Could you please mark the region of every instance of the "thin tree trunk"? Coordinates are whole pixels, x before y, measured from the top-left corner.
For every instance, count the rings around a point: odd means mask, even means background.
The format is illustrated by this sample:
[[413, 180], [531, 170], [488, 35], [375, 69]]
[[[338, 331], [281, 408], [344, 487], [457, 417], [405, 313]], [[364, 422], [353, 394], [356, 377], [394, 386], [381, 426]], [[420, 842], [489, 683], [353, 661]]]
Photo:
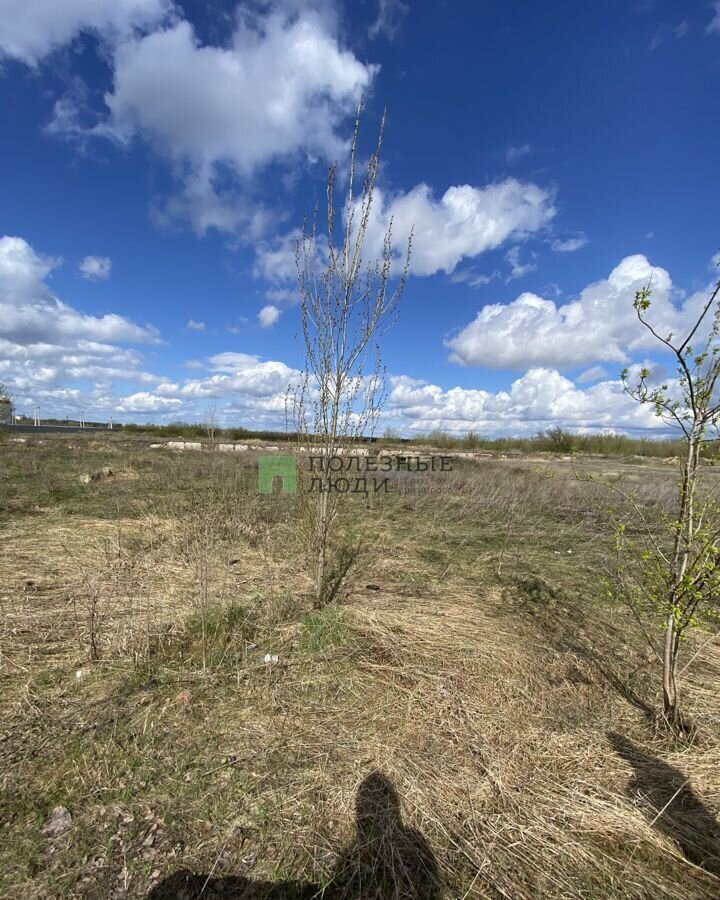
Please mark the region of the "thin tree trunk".
[[320, 496], [318, 518], [318, 541], [316, 567], [315, 590], [315, 607], [319, 609], [323, 606], [325, 587], [325, 576], [327, 545], [328, 519], [328, 495], [323, 491]]
[[683, 466], [681, 489], [681, 500], [674, 545], [672, 573], [663, 658], [663, 705], [665, 716], [672, 729], [677, 731], [681, 723], [680, 700], [676, 676], [678, 638], [676, 616], [676, 608], [681, 585], [687, 569], [688, 559], [694, 536], [694, 496], [699, 458], [699, 442], [694, 429], [689, 436], [687, 456]]
[[676, 680], [676, 633], [674, 612], [672, 609], [668, 614], [666, 625], [666, 629], [663, 662], [663, 706], [665, 715], [669, 724], [675, 729], [680, 719], [679, 697]]

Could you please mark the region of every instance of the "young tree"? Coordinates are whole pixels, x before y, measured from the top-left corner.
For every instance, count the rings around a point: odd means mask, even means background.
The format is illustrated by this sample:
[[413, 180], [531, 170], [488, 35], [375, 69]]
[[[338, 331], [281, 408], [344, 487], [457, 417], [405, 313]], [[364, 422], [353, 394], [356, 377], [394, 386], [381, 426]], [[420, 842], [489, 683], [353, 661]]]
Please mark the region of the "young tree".
[[292, 397], [292, 412], [296, 431], [302, 441], [312, 447], [318, 493], [312, 516], [312, 541], [316, 605], [321, 607], [327, 598], [329, 542], [342, 494], [333, 489], [333, 463], [365, 435], [373, 433], [386, 396], [385, 373], [380, 354], [380, 339], [396, 319], [399, 301], [407, 280], [412, 234], [408, 236], [407, 249], [399, 276], [393, 285], [392, 219], [384, 235], [381, 249], [366, 260], [363, 255], [369, 227], [385, 122], [383, 115], [377, 146], [368, 161], [360, 189], [355, 193], [359, 127], [363, 104], [359, 102], [350, 150], [347, 192], [339, 221], [335, 202], [337, 165], [330, 165], [327, 181], [327, 230], [325, 239], [317, 233], [317, 211], [310, 224], [306, 220], [296, 250], [305, 364], [300, 383]]
[[[720, 420], [720, 392], [717, 385], [720, 374], [720, 284], [719, 280], [685, 339], [676, 340], [672, 334], [664, 337], [648, 322], [647, 313], [651, 306], [649, 286], [637, 292], [634, 304], [639, 320], [676, 359], [677, 385], [652, 385], [648, 369], [640, 370], [638, 383], [631, 387], [627, 370], [620, 373], [626, 390], [638, 402], [653, 406], [657, 416], [680, 431], [684, 444], [674, 510], [665, 520], [666, 534], [657, 534], [645, 523], [643, 548], [635, 554], [636, 572], [629, 598], [638, 617], [647, 623], [649, 615], [664, 631], [662, 642], [655, 642], [652, 631], [645, 631], [662, 665], [664, 715], [670, 727], [679, 734], [688, 728], [681, 711], [679, 679], [683, 671], [678, 669], [681, 644], [689, 629], [703, 621], [716, 621], [719, 608], [720, 570], [717, 565], [720, 552], [720, 509], [712, 489], [702, 477], [701, 459], [717, 453], [718, 427]], [[629, 540], [621, 530], [622, 543], [626, 546]], [[699, 350], [691, 342], [700, 339]]]
[[217, 401], [213, 400], [206, 408], [206, 416], [203, 425], [205, 431], [210, 441], [211, 447], [215, 448], [216, 435], [219, 429], [220, 413], [220, 409]]

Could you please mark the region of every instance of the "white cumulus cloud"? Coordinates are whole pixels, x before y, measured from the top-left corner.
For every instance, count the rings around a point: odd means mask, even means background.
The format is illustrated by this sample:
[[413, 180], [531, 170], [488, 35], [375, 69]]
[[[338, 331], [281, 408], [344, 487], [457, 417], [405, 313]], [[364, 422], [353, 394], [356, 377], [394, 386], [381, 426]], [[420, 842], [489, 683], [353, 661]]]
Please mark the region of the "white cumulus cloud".
[[114, 59], [114, 88], [105, 99], [111, 115], [105, 130], [123, 142], [142, 135], [171, 158], [189, 161], [200, 173], [215, 163], [229, 163], [246, 175], [272, 161], [299, 152], [331, 158], [342, 153], [346, 145], [337, 130], [374, 78], [376, 67], [365, 64], [341, 46], [328, 18], [310, 7], [292, 18], [276, 9], [263, 15], [240, 14], [236, 32], [227, 46], [202, 45], [189, 22], [182, 20], [171, 26], [124, 42], [117, 50]]
[[589, 368], [578, 375], [576, 379], [578, 383], [585, 383], [599, 380], [608, 376], [607, 370], [601, 366], [597, 365]]
[[515, 146], [509, 146], [505, 152], [505, 155], [508, 165], [513, 165], [520, 159], [531, 153], [531, 145], [526, 143], [526, 144]]
[[514, 246], [507, 252], [505, 259], [509, 262], [511, 270], [506, 280], [508, 282], [521, 278], [537, 270], [538, 266], [533, 262], [522, 263], [520, 259], [520, 246]]
[[382, 36], [391, 41], [395, 38], [399, 31], [403, 20], [411, 8], [402, 0], [378, 0], [378, 15], [368, 30], [368, 35], [372, 39]]
[[296, 257], [298, 242], [301, 236], [300, 230], [294, 230], [283, 235], [271, 242], [261, 242], [256, 246], [255, 255], [254, 275], [275, 284], [286, 282], [294, 282], [297, 278], [297, 266]]
[[110, 277], [112, 265], [111, 259], [107, 257], [91, 256], [87, 256], [81, 260], [78, 266], [79, 271], [84, 279], [92, 281], [106, 280]]
[[258, 240], [282, 214], [259, 203], [250, 178], [272, 163], [302, 160], [335, 159], [344, 155], [348, 147], [346, 125], [362, 94], [368, 92], [379, 67], [364, 62], [342, 45], [332, 7], [321, 3], [296, 8], [294, 4], [282, 3], [259, 11], [240, 6], [231, 38], [221, 44], [203, 43], [190, 23], [177, 13], [149, 32], [135, 32], [116, 44], [110, 57], [114, 86], [105, 96], [107, 114], [90, 129], [83, 125], [84, 92], [71, 91], [57, 101], [48, 132], [82, 140], [105, 137], [125, 145], [142, 139], [171, 163], [180, 183], [176, 195], [155, 205], [154, 216], [161, 225], [187, 219], [199, 235], [211, 228], [228, 233], [242, 233], [244, 240]]
[[566, 253], [575, 252], [588, 244], [588, 238], [584, 235], [579, 235], [577, 236], [562, 240], [558, 239], [552, 241], [551, 249], [556, 252]]
[[121, 316], [112, 313], [97, 317], [81, 313], [57, 299], [52, 293], [45, 280], [59, 261], [40, 256], [23, 238], [5, 236], [0, 239], [0, 336], [24, 344], [53, 342], [63, 340], [119, 341], [136, 342], [156, 341], [158, 336], [154, 328], [139, 326]]
[[404, 376], [392, 377], [387, 409], [383, 415], [383, 423], [393, 424], [410, 433], [422, 434], [437, 429], [462, 435], [471, 430], [489, 436], [508, 434], [532, 434], [554, 425], [580, 431], [596, 431], [657, 432], [663, 425], [649, 408], [636, 403], [625, 393], [620, 380], [604, 381], [583, 389], [554, 369], [535, 366], [513, 382], [509, 389], [494, 392], [461, 388], [443, 389], [437, 385]]
[[40, 255], [21, 237], [0, 236], [0, 379], [12, 386], [21, 404], [31, 396], [35, 402], [41, 399], [57, 401], [56, 412], [60, 412], [78, 393], [67, 387], [67, 382], [82, 381], [105, 386], [117, 379], [134, 380], [148, 385], [162, 380], [141, 369], [142, 360], [138, 351], [122, 344], [158, 343], [158, 332], [150, 326], [141, 326], [114, 312], [99, 316], [82, 313], [55, 297], [48, 283], [52, 270], [61, 263], [58, 259]]
[[155, 26], [165, 16], [171, 7], [170, 0], [0, 0], [0, 54], [17, 59], [29, 65], [35, 65], [47, 54], [71, 41], [82, 32], [93, 32], [118, 38], [128, 35], [136, 28]]
[[[462, 260], [474, 258], [489, 250], [495, 249], [511, 238], [519, 240], [547, 226], [555, 215], [552, 192], [537, 185], [510, 178], [484, 187], [465, 185], [452, 186], [438, 199], [424, 182], [408, 192], [389, 195], [376, 187], [364, 248], [364, 258], [377, 258], [382, 254], [383, 238], [392, 220], [394, 270], [399, 271], [404, 264], [408, 237], [413, 228], [411, 274], [428, 277], [439, 272], [453, 273]], [[289, 281], [296, 277], [296, 245], [299, 233], [296, 229], [270, 244], [259, 244], [256, 250], [255, 274], [274, 282]], [[320, 253], [324, 249], [319, 239]]]
[[711, 5], [714, 11], [713, 17], [706, 30], [707, 34], [720, 34], [720, 0], [715, 0]]
[[463, 364], [507, 368], [524, 368], [532, 366], [572, 366], [601, 361], [625, 363], [633, 351], [656, 346], [656, 341], [638, 321], [633, 305], [635, 292], [650, 283], [653, 291], [650, 319], [662, 335], [686, 329], [699, 312], [705, 293], [699, 292], [686, 299], [680, 308], [673, 303], [673, 285], [668, 271], [652, 265], [644, 255], [635, 255], [624, 258], [607, 278], [588, 285], [576, 299], [561, 305], [527, 291], [508, 303], [495, 303], [484, 306], [473, 321], [446, 340], [453, 361]]
[[258, 320], [261, 327], [265, 328], [270, 327], [277, 323], [281, 314], [281, 310], [276, 306], [270, 304], [263, 307], [258, 314]]
[[376, 191], [368, 234], [368, 251], [376, 255], [382, 247], [382, 239], [392, 219], [394, 256], [397, 266], [403, 265], [407, 237], [414, 226], [411, 272], [416, 275], [429, 275], [439, 272], [452, 273], [463, 259], [476, 257], [486, 251], [497, 248], [511, 237], [521, 238], [546, 226], [555, 215], [552, 192], [535, 184], [510, 178], [482, 187], [459, 185], [448, 188], [442, 197], [436, 198], [428, 184], [420, 184], [407, 193], [389, 195]]
[[117, 408], [119, 412], [130, 413], [171, 412], [179, 411], [183, 406], [183, 401], [179, 398], [173, 398], [163, 397], [151, 392], [139, 392], [120, 398], [117, 402]]

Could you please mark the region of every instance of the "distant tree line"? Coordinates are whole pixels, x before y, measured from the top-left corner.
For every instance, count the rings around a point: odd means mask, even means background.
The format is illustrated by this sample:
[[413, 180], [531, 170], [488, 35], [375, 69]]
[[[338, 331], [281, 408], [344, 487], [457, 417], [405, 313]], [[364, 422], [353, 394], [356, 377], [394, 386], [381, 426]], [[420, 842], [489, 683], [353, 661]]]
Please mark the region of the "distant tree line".
[[[151, 434], [161, 437], [166, 437], [190, 439], [208, 438], [208, 427], [206, 423], [191, 423], [178, 421], [165, 424], [140, 424], [136, 423], [124, 424], [115, 424], [114, 429], [121, 430], [126, 433]], [[280, 442], [292, 440], [295, 436], [284, 431], [260, 430], [254, 430], [238, 427], [221, 428], [217, 427], [214, 433], [215, 439], [221, 439], [227, 441], [238, 441], [246, 439], [256, 439]]]
[[437, 429], [425, 435], [412, 439], [411, 443], [426, 443], [444, 449], [486, 450], [495, 452], [518, 451], [529, 453], [546, 452], [569, 454], [576, 452], [610, 456], [621, 456], [674, 457], [681, 454], [683, 446], [681, 440], [664, 438], [632, 437], [616, 434], [599, 433], [595, 434], [577, 433], [555, 426], [531, 436], [517, 437], [512, 436], [491, 438], [483, 436], [477, 432], [471, 431], [462, 436], [452, 435]]
[[[483, 450], [500, 453], [513, 451], [526, 453], [541, 452], [568, 454], [575, 452], [611, 456], [676, 457], [682, 452], [683, 443], [677, 439], [636, 437], [614, 434], [578, 434], [555, 426], [531, 436], [521, 437], [485, 437], [471, 430], [464, 435], [455, 435], [439, 429], [404, 439], [395, 429], [387, 429], [383, 436], [367, 439], [383, 447], [402, 443], [408, 445], [429, 445], [439, 449], [460, 450]], [[114, 429], [128, 433], [149, 434], [170, 438], [200, 439], [207, 436], [207, 425], [203, 423], [191, 423], [178, 421], [165, 424], [114, 424]], [[299, 435], [289, 431], [255, 430], [239, 427], [217, 428], [216, 439], [227, 441], [264, 440], [281, 443], [296, 441]]]

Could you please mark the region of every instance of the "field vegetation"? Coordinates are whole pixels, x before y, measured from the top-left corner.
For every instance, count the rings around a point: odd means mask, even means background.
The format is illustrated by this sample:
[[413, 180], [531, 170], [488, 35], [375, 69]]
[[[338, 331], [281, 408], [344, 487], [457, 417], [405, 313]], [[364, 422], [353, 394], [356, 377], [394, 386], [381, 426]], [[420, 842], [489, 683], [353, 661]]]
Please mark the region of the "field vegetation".
[[[613, 597], [617, 522], [631, 535], [647, 522], [662, 522], [676, 495], [677, 462], [604, 451], [608, 458], [545, 452], [533, 442], [530, 458], [456, 459], [451, 472], [394, 472], [389, 493], [349, 495], [340, 510], [333, 559], [343, 560], [330, 603], [314, 610], [314, 572], [307, 551], [308, 514], [303, 494], [257, 494], [257, 448], [243, 454], [150, 450], [151, 437], [125, 430], [113, 434], [28, 437], [24, 443], [0, 436], [1, 639], [0, 756], [2, 760], [0, 895], [15, 898], [94, 898], [296, 896], [288, 885], [311, 885], [332, 897], [413, 897], [399, 861], [409, 834], [424, 869], [414, 896], [460, 898], [704, 898], [720, 894], [720, 647], [699, 628], [687, 637], [684, 713], [698, 725], [691, 740], [680, 740], [657, 724], [663, 698], [657, 664], [629, 610]], [[369, 784], [398, 799], [404, 824], [374, 839], [362, 812]], [[718, 470], [706, 465], [702, 477], [712, 483]], [[285, 882], [283, 895], [259, 886]], [[357, 849], [373, 847], [372, 864]]]

